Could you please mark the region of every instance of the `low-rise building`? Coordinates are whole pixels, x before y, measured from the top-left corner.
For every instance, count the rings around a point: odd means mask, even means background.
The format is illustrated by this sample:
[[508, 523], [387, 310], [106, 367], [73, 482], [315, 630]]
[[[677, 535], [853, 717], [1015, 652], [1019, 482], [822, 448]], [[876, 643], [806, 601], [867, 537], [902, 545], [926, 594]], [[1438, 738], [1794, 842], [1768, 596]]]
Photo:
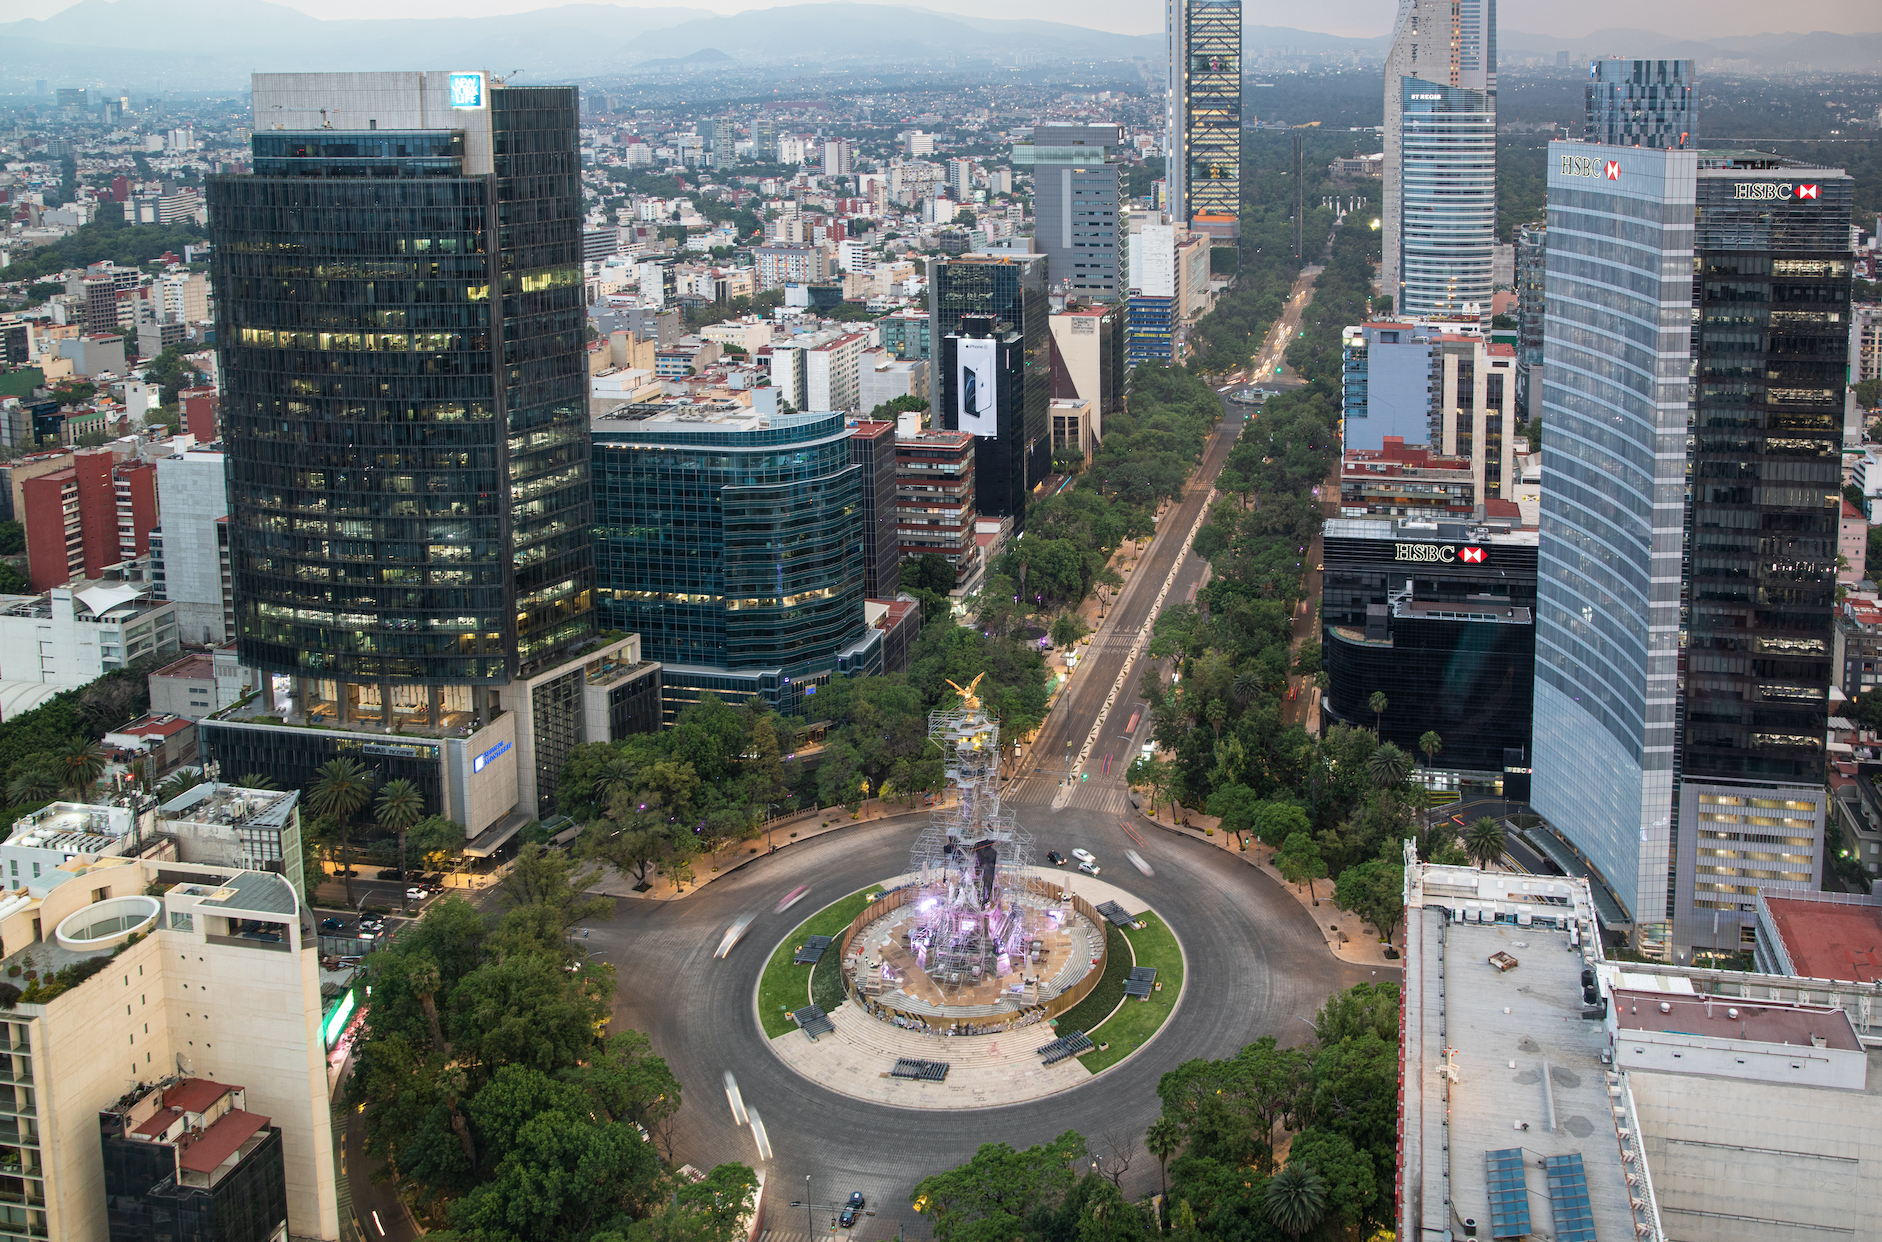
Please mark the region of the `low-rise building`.
[[152, 831], [159, 837], [174, 840], [178, 858], [190, 862], [268, 872], [285, 878], [305, 905], [311, 901], [305, 874], [298, 792], [256, 789], [215, 781], [203, 781], [157, 807]]
[[248, 1110], [246, 1089], [199, 1078], [178, 1076], [135, 1088], [98, 1115], [111, 1236], [266, 1242], [287, 1235], [288, 1217], [283, 1132], [270, 1118]]
[[254, 673], [241, 666], [233, 643], [208, 651], [192, 651], [176, 661], [152, 672], [147, 679], [152, 713], [173, 715], [193, 721], [231, 706], [253, 689]]
[[918, 415], [906, 415], [898, 428], [896, 446], [896, 502], [901, 554], [904, 559], [929, 554], [941, 555], [954, 569], [957, 588], [972, 578], [980, 561], [975, 537], [975, 440], [971, 433], [960, 431], [921, 431]]
[[1381, 449], [1347, 449], [1342, 460], [1340, 490], [1341, 516], [1352, 518], [1375, 516], [1432, 519], [1465, 520], [1472, 516], [1478, 499], [1469, 458], [1436, 453], [1423, 445], [1407, 445], [1401, 437], [1389, 436]]
[[[1761, 954], [1753, 971], [1609, 960], [1603, 951], [1604, 929], [1585, 880], [1422, 864], [1408, 844], [1399, 1084], [1400, 1155], [1395, 1199], [1399, 1237], [1441, 1236], [1671, 1239], [1862, 1236], [1881, 1206], [1869, 1137], [1882, 1122], [1882, 1067], [1867, 1050], [1882, 1042], [1872, 980], [1839, 981], [1842, 967], [1805, 956], [1832, 977], [1806, 977]], [[1814, 903], [1801, 927], [1820, 927], [1826, 910]]]
[[38, 682], [74, 689], [104, 674], [145, 658], [168, 658], [180, 649], [173, 604], [151, 598], [148, 582], [83, 581], [61, 586], [37, 597], [0, 597], [0, 681]]
[[883, 404], [902, 397], [914, 397], [926, 403], [929, 391], [928, 363], [920, 359], [900, 360], [887, 348], [869, 348], [862, 351], [859, 361], [859, 408], [865, 415]]
[[197, 748], [193, 721], [185, 717], [159, 713], [147, 714], [106, 732], [100, 742], [114, 761], [124, 763], [143, 762], [148, 776], [160, 779], [182, 765], [196, 760]]

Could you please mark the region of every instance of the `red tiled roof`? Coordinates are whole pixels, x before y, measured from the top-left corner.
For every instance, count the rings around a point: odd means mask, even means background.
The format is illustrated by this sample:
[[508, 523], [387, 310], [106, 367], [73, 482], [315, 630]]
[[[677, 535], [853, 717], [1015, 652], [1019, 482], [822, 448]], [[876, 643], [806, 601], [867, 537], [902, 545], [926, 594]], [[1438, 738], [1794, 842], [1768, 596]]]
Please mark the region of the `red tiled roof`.
[[1882, 982], [1882, 908], [1782, 898], [1766, 893], [1765, 898], [1796, 973], [1804, 977], [1855, 982]]
[[146, 716], [111, 732], [125, 735], [170, 737], [193, 726], [193, 721], [180, 717], [158, 717]]
[[175, 1108], [160, 1108], [153, 1116], [135, 1129], [133, 1133], [152, 1138], [163, 1133], [182, 1115], [182, 1111]]
[[207, 652], [191, 652], [180, 659], [155, 671], [151, 676], [160, 677], [175, 677], [195, 679], [205, 679], [212, 678], [214, 674], [214, 656]]
[[178, 1164], [184, 1170], [206, 1174], [213, 1171], [255, 1133], [271, 1123], [268, 1117], [237, 1110], [227, 1114], [206, 1130], [201, 1137], [185, 1145], [179, 1145]]
[[1487, 498], [1484, 502], [1486, 518], [1504, 518], [1521, 519], [1521, 508], [1516, 502], [1497, 498]]
[[213, 1080], [189, 1078], [184, 1080], [164, 1091], [164, 1103], [166, 1107], [183, 1111], [200, 1113], [226, 1094], [244, 1088], [217, 1083]]

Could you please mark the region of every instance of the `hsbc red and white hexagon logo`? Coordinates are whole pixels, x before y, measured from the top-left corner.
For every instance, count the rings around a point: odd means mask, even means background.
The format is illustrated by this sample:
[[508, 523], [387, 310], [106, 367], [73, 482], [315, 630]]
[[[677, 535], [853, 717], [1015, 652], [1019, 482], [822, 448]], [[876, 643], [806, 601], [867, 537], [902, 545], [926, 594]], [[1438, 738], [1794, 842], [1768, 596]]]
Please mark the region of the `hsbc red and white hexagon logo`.
[[1605, 176], [1607, 180], [1616, 181], [1620, 178], [1621, 168], [1619, 161], [1605, 161]]
[[1459, 558], [1463, 563], [1480, 564], [1485, 561], [1485, 550], [1479, 547], [1464, 547], [1459, 552]]
[[1816, 184], [1798, 184], [1795, 191], [1797, 199], [1808, 199], [1817, 200], [1820, 196], [1820, 187]]

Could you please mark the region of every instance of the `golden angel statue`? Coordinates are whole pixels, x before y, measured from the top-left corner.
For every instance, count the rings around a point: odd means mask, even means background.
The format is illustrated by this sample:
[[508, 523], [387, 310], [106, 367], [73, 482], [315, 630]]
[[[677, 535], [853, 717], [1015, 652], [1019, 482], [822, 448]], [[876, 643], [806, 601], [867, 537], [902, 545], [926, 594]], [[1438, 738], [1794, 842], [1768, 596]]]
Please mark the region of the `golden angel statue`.
[[975, 676], [967, 687], [962, 687], [950, 679], [946, 679], [961, 698], [965, 709], [972, 711], [981, 708], [981, 702], [975, 691], [981, 679], [985, 676], [984, 672]]

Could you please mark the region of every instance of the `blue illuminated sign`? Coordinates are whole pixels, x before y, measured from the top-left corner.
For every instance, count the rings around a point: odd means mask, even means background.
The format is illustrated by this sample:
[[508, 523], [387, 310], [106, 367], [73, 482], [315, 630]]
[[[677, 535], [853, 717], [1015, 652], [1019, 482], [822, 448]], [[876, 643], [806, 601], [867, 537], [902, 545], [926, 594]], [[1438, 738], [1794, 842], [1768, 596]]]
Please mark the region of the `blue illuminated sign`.
[[511, 749], [511, 743], [506, 741], [498, 744], [474, 758], [473, 763], [473, 773], [482, 772], [486, 766], [504, 753]]
[[484, 74], [476, 72], [455, 72], [448, 75], [450, 106], [459, 109], [482, 109], [485, 105], [485, 91]]

